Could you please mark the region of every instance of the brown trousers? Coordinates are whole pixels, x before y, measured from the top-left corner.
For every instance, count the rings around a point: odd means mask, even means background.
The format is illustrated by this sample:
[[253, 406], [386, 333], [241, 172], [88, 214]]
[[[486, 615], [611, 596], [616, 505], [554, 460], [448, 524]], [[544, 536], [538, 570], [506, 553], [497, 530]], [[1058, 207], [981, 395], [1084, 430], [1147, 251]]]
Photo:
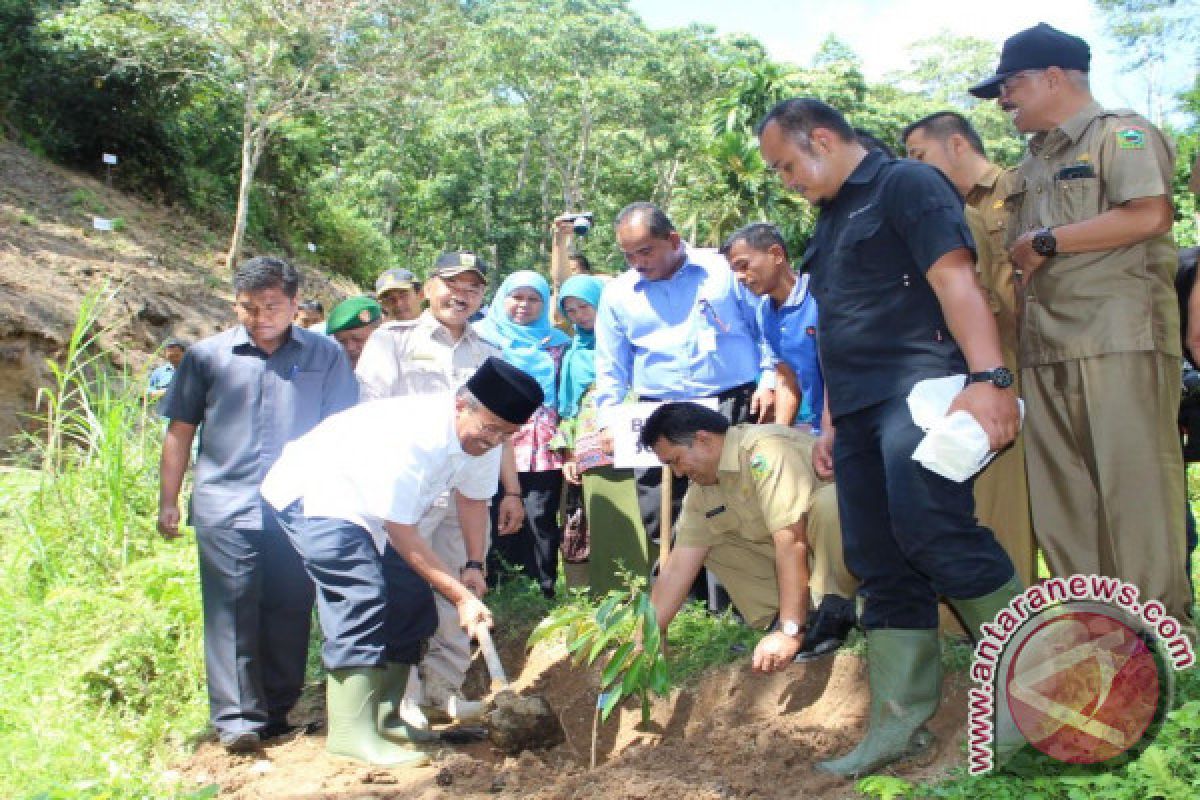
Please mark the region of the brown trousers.
[[1022, 390], [1026, 405], [1026, 454], [1033, 521], [1038, 542], [1054, 575], [1100, 574], [1119, 578], [1138, 586], [1143, 600], [1158, 599], [1179, 622], [1190, 627], [1192, 598], [1185, 570], [1185, 480], [1176, 422], [1180, 395], [1180, 358], [1153, 352], [1130, 352], [1105, 355], [1022, 369]]

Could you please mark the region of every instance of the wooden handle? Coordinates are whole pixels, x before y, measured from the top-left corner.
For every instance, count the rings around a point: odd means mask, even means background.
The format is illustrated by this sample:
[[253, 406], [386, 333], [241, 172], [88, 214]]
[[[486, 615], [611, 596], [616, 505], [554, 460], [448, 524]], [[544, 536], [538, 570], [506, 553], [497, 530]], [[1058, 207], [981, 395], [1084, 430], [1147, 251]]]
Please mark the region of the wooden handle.
[[480, 625], [476, 632], [476, 637], [492, 680], [492, 689], [505, 688], [509, 685], [503, 666], [491, 637], [489, 629]]
[[670, 553], [672, 528], [673, 528], [672, 509], [673, 503], [672, 499], [673, 481], [672, 471], [669, 467], [663, 466], [660, 484], [661, 505], [660, 509], [659, 544], [659, 574], [661, 575]]

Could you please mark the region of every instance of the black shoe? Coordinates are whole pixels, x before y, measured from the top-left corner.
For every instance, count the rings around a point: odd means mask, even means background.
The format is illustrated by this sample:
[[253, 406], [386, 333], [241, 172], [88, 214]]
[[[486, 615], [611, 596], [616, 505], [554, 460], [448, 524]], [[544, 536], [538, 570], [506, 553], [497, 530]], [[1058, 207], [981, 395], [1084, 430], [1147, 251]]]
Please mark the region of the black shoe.
[[265, 728], [260, 732], [260, 738], [264, 741], [272, 740], [295, 732], [299, 732], [305, 735], [311, 735], [320, 731], [320, 724], [315, 722], [302, 725], [293, 725], [284, 720], [270, 721]]
[[261, 742], [260, 735], [252, 730], [247, 732], [224, 734], [220, 735], [220, 741], [227, 753], [234, 754], [249, 754], [259, 750]]
[[831, 653], [841, 647], [856, 622], [854, 603], [850, 600], [834, 595], [825, 595], [818, 609], [809, 618], [807, 631], [802, 645], [794, 660], [798, 662], [809, 661]]

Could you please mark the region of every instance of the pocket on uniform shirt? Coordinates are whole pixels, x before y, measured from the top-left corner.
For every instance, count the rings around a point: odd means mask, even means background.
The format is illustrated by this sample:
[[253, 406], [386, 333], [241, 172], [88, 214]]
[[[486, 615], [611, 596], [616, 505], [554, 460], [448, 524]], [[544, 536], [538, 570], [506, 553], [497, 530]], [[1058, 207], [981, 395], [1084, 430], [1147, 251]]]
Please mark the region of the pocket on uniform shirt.
[[1068, 224], [1092, 218], [1100, 212], [1100, 179], [1096, 177], [1082, 177], [1078, 178], [1058, 178], [1054, 180], [1055, 202], [1051, 205], [1055, 219], [1049, 224], [1054, 225]]
[[889, 268], [891, 261], [886, 253], [873, 253], [872, 241], [878, 233], [883, 221], [879, 216], [855, 221], [845, 228], [832, 258], [837, 265], [833, 284], [836, 288], [847, 289], [878, 288], [881, 283], [896, 279]]

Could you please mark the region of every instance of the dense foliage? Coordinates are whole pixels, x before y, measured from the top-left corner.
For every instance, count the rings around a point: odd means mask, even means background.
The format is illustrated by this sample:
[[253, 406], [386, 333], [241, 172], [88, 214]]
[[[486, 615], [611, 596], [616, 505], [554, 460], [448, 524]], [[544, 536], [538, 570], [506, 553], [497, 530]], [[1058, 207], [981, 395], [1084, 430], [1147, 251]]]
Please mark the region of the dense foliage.
[[[750, 36], [719, 36], [705, 26], [650, 31], [624, 0], [430, 0], [422, 3], [310, 0], [0, 0], [0, 125], [43, 154], [72, 165], [98, 170], [101, 152], [119, 154], [118, 183], [190, 207], [231, 230], [242, 207], [253, 245], [307, 258], [310, 241], [321, 264], [366, 283], [385, 266], [403, 264], [422, 272], [435, 252], [452, 246], [489, 252], [504, 270], [545, 265], [548, 221], [563, 208], [590, 209], [605, 223], [625, 203], [644, 198], [664, 204], [691, 241], [712, 246], [745, 221], [771, 219], [797, 247], [811, 228], [812, 210], [769, 178], [756, 148], [751, 126], [772, 103], [797, 93], [823, 97], [894, 146], [901, 127], [924, 113], [950, 106], [965, 111], [979, 128], [994, 159], [1014, 164], [1023, 146], [994, 103], [977, 104], [964, 87], [995, 64], [995, 45], [942, 32], [913, 45], [910, 68], [877, 83], [865, 79], [857, 54], [832, 37], [806, 67], [776, 63]], [[1193, 126], [1180, 132], [1180, 239], [1193, 241], [1192, 202], [1181, 189], [1196, 146], [1197, 91], [1181, 99]], [[1196, 24], [1149, 25], [1142, 10], [1138, 4], [1107, 2], [1118, 35], [1137, 23], [1169, 36], [1185, 36]], [[584, 247], [591, 259], [612, 270], [620, 267], [609, 224], [598, 224]]]

